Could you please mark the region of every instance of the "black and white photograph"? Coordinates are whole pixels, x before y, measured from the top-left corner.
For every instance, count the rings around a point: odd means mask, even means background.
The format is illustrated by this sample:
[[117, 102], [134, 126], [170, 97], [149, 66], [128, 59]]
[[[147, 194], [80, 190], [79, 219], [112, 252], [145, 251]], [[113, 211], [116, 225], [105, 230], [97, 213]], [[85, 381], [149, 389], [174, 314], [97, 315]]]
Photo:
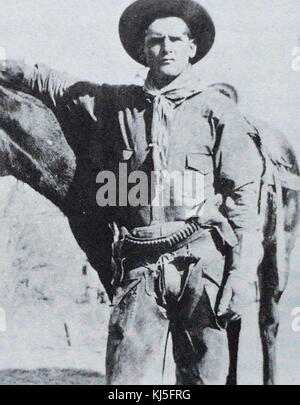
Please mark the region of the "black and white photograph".
[[[1, 0], [0, 11], [0, 385], [80, 385], [111, 386], [107, 399], [142, 401], [144, 393], [138, 388], [128, 394], [123, 386], [233, 386], [300, 385], [300, 1], [294, 0]], [[188, 388], [153, 392], [153, 402], [169, 399], [190, 400]]]

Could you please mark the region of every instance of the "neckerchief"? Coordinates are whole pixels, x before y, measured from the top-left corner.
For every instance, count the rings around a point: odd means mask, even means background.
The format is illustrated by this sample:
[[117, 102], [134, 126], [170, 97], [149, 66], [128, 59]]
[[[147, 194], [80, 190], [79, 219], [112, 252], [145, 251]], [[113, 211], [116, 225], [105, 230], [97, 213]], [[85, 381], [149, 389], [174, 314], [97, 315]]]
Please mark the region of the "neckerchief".
[[175, 109], [183, 103], [187, 99], [201, 92], [203, 87], [200, 84], [200, 80], [194, 72], [191, 66], [189, 68], [168, 85], [166, 87], [159, 89], [156, 88], [150, 73], [148, 75], [143, 88], [147, 98], [152, 102], [153, 108], [153, 114], [151, 132], [151, 144], [149, 145], [153, 150], [153, 155], [154, 169], [159, 171], [167, 168], [168, 151], [169, 145], [170, 129]]

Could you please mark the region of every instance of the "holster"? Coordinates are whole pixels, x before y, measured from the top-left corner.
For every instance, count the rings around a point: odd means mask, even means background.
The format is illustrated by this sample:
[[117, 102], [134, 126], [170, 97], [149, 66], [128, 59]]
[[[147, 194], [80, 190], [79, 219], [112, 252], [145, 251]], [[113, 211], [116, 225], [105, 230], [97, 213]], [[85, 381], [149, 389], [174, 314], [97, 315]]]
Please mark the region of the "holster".
[[180, 240], [167, 249], [165, 238], [151, 238], [151, 245], [143, 244], [147, 239], [140, 238], [136, 243], [132, 243], [132, 238], [127, 236], [126, 231], [122, 234], [120, 239], [117, 243], [119, 247], [114, 251], [119, 254], [114, 258], [117, 264], [113, 282], [116, 289], [123, 285], [123, 291], [120, 296], [120, 288], [118, 291], [119, 298], [114, 302], [115, 306], [126, 295], [131, 288], [135, 287], [139, 280], [145, 279], [145, 292], [149, 295], [153, 295], [159, 305], [168, 310], [169, 314], [177, 316], [179, 309], [182, 313], [181, 317], [189, 318], [197, 305], [203, 292], [203, 265], [204, 261], [201, 252], [202, 239], [204, 241], [203, 248], [205, 249], [207, 238], [213, 244], [211, 232], [215, 230], [204, 228], [198, 225], [195, 231], [189, 236]]

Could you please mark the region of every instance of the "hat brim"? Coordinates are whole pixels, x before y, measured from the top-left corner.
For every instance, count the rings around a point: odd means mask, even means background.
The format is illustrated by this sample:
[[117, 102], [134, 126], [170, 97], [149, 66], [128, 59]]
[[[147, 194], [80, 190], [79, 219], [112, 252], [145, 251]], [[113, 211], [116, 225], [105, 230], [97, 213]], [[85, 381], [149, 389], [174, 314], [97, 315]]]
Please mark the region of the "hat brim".
[[125, 50], [134, 60], [143, 65], [147, 66], [146, 60], [142, 51], [145, 36], [145, 32], [151, 23], [157, 19], [167, 17], [178, 17], [184, 20], [191, 31], [192, 37], [195, 41], [197, 45], [197, 53], [190, 63], [194, 64], [203, 58], [209, 51], [214, 43], [215, 35], [215, 26], [210, 16], [203, 6], [192, 0], [137, 0], [124, 11], [121, 17], [119, 25], [119, 33], [121, 41]]

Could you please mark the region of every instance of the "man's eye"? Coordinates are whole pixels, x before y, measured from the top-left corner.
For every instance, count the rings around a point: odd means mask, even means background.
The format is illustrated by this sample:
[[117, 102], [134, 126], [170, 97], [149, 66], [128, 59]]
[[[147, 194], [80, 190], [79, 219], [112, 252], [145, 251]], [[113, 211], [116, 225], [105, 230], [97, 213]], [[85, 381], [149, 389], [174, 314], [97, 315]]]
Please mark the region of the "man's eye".
[[170, 38], [171, 42], [178, 42], [182, 40], [181, 38], [177, 37], [172, 37]]
[[151, 46], [160, 45], [162, 43], [162, 39], [160, 38], [153, 38], [148, 41], [148, 45]]

